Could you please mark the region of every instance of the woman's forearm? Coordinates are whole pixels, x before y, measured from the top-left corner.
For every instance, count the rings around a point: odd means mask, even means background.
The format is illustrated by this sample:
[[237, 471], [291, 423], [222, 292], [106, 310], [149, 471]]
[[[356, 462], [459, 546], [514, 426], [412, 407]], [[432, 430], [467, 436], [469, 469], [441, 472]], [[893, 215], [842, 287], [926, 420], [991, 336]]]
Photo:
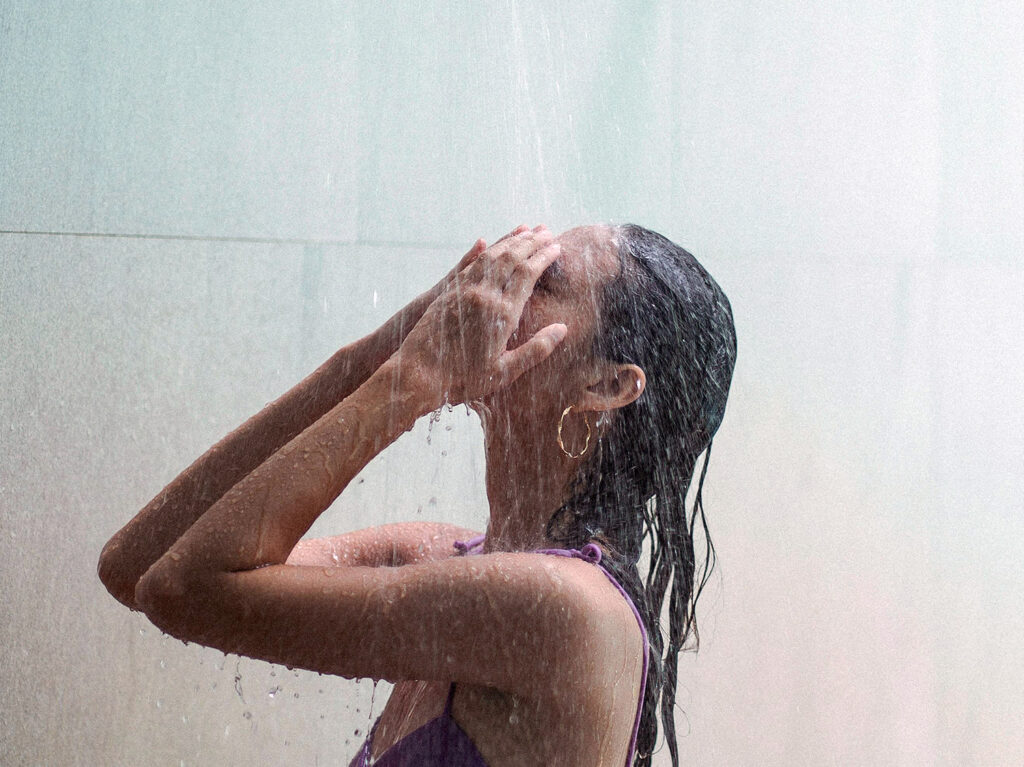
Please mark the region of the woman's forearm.
[[134, 594], [138, 580], [217, 500], [269, 457], [356, 390], [393, 354], [439, 291], [438, 286], [419, 297], [375, 332], [341, 349], [304, 379], [215, 444], [168, 485], [105, 545], [99, 561], [99, 576], [112, 595], [127, 606], [137, 610]]
[[138, 581], [135, 600], [160, 625], [186, 625], [192, 612], [207, 610], [209, 599], [194, 600], [193, 588], [204, 589], [225, 573], [252, 570], [271, 564], [283, 564], [299, 539], [361, 469], [386, 446], [412, 427], [418, 417], [440, 403], [438, 386], [417, 385], [395, 357], [376, 371], [363, 385], [263, 462], [215, 502]]

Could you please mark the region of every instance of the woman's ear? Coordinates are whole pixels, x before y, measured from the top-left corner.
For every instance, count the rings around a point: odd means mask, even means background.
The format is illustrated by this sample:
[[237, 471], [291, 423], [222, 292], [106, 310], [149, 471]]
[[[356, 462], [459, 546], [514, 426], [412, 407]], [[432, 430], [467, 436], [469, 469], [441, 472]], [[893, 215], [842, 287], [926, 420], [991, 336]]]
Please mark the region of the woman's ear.
[[581, 410], [605, 411], [617, 409], [633, 402], [642, 394], [646, 386], [646, 375], [640, 367], [634, 364], [608, 364], [599, 369], [597, 379], [587, 387], [579, 405]]

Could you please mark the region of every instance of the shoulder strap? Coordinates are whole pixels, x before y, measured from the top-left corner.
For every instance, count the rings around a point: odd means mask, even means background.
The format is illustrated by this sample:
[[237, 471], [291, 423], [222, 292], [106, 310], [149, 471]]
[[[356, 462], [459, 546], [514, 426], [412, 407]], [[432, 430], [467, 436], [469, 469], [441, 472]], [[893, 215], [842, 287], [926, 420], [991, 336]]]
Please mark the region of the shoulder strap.
[[457, 552], [460, 554], [474, 553], [476, 549], [481, 547], [485, 539], [485, 534], [481, 534], [467, 541], [454, 541], [453, 545]]

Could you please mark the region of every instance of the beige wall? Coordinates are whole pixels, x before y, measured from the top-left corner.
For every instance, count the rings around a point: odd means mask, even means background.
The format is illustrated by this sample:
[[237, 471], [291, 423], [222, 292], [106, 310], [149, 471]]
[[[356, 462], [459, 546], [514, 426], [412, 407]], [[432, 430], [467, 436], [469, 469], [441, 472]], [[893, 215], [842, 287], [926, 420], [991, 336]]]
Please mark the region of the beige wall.
[[[637, 221], [696, 252], [732, 299], [740, 352], [728, 414], [715, 444], [704, 497], [721, 564], [701, 605], [703, 649], [681, 661], [679, 730], [686, 765], [992, 765], [1024, 762], [1019, 712], [1024, 709], [1024, 573], [1024, 341], [1024, 60], [1019, 43], [1024, 14], [1015, 2], [884, 4], [872, 0], [851, 10], [654, 3], [394, 3], [6, 3], [0, 14], [0, 600], [0, 764], [208, 765], [347, 764], [388, 687], [293, 672], [174, 642], [109, 598], [94, 574], [104, 540], [210, 444], [437, 279], [478, 235], [491, 240], [521, 221], [561, 228], [589, 221]], [[457, 409], [429, 432], [424, 422], [378, 458], [313, 528], [314, 535], [411, 517], [484, 524], [479, 424]]]

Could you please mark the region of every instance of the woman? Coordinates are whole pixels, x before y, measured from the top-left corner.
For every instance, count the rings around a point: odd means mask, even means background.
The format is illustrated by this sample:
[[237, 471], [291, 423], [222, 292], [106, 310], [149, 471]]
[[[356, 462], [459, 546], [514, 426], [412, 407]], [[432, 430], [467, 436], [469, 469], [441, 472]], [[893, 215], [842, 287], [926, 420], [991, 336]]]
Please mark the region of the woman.
[[[710, 539], [697, 586], [693, 533], [701, 491], [688, 518], [684, 503], [698, 454], [709, 448], [724, 411], [736, 350], [731, 308], [723, 292], [691, 255], [654, 232], [630, 225], [580, 227], [555, 237], [545, 227], [519, 227], [487, 249], [480, 239], [447, 277], [371, 335], [341, 350], [295, 387], [219, 442], [169, 485], [105, 546], [98, 569], [110, 593], [174, 637], [277, 663], [348, 677], [371, 677], [396, 683], [392, 696], [353, 765], [649, 765], [657, 734], [658, 703], [673, 763], [678, 763], [673, 716], [678, 652], [696, 632], [693, 606], [713, 561]], [[398, 523], [319, 540], [299, 540], [367, 462], [423, 415], [447, 404], [466, 403], [480, 414], [484, 426], [490, 517], [485, 537], [450, 525]], [[650, 543], [650, 570], [643, 584], [636, 568], [644, 536]], [[669, 634], [666, 648], [658, 620], [669, 587]]]

